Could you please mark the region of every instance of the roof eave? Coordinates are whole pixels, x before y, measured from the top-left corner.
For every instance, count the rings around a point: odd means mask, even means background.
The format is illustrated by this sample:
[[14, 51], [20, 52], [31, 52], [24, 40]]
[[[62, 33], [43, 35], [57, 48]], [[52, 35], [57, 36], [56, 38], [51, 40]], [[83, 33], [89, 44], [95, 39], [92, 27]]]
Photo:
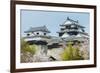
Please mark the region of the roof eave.
[[[34, 32], [38, 32], [36, 31], [24, 31], [24, 33]], [[50, 31], [41, 31], [43, 32], [50, 33]]]

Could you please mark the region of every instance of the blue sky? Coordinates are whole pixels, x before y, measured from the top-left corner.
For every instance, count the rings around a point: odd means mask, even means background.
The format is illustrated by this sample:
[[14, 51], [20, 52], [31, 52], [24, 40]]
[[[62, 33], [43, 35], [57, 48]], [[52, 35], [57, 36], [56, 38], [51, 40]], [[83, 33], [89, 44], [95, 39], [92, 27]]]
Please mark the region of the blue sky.
[[85, 30], [88, 34], [89, 32], [90, 22], [89, 24], [90, 20], [89, 22], [90, 18], [90, 14], [88, 13], [84, 13], [80, 12], [82, 13], [78, 12], [66, 12], [56, 11], [58, 12], [54, 11], [42, 11], [36, 10], [38, 11], [34, 10], [21, 10], [21, 36], [25, 35], [24, 34], [24, 31], [28, 30], [30, 27], [35, 27], [42, 26], [46, 25], [49, 30], [50, 31], [51, 31], [50, 35], [54, 36], [58, 36], [58, 34], [56, 32], [60, 30], [60, 26], [59, 25], [63, 23], [67, 18], [68, 17], [74, 20], [78, 20], [80, 24], [81, 25], [86, 27]]

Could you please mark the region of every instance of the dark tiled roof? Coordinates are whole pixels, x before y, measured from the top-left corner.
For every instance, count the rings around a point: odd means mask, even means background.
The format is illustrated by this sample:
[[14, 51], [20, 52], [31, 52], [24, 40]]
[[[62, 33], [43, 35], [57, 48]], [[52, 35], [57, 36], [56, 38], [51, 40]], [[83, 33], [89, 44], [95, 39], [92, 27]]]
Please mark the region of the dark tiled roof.
[[[75, 25], [81, 28], [85, 28], [85, 27], [80, 25], [78, 21], [77, 19], [77, 21], [73, 20], [68, 17], [67, 16], [67, 20], [62, 24], [59, 26], [64, 26]], [[71, 22], [67, 24], [66, 22], [70, 21], [68, 22]]]
[[67, 20], [72, 21], [70, 22], [78, 23], [78, 19], [77, 21], [73, 20], [68, 17], [67, 16]]
[[47, 28], [46, 26], [42, 26], [40, 27], [32, 27], [28, 30], [24, 32], [26, 33], [31, 32], [40, 31], [50, 33], [50, 32]]

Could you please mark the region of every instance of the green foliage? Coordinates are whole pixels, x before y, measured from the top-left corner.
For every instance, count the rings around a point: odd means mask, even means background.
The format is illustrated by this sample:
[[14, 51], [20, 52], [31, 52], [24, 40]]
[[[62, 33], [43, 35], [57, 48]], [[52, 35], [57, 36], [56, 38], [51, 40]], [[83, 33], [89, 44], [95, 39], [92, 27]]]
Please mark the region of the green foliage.
[[73, 61], [74, 60], [83, 60], [84, 59], [81, 55], [79, 49], [80, 48], [75, 48], [74, 53]]
[[28, 52], [30, 52], [28, 53], [34, 54], [36, 50], [36, 45], [30, 45], [22, 39], [21, 42], [21, 52], [25, 52], [23, 53]]
[[33, 62], [33, 55], [35, 54], [36, 50], [36, 45], [30, 45], [25, 41], [22, 39], [21, 40], [21, 62], [24, 63], [29, 62]]
[[61, 55], [62, 60], [66, 61], [67, 60], [80, 60], [84, 58], [81, 56], [80, 57], [80, 53], [79, 48], [75, 48], [72, 46], [72, 42], [70, 42], [69, 41], [68, 46], [67, 45], [64, 51]]

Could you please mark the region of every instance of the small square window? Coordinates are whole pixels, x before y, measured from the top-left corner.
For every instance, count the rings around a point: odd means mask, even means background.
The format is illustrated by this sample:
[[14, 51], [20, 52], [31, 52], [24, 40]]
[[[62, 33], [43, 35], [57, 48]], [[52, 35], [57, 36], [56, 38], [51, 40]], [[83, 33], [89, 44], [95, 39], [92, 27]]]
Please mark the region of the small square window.
[[27, 35], [28, 36], [30, 36], [29, 32]]
[[39, 35], [39, 33], [36, 34]]
[[43, 34], [46, 35], [46, 33]]

